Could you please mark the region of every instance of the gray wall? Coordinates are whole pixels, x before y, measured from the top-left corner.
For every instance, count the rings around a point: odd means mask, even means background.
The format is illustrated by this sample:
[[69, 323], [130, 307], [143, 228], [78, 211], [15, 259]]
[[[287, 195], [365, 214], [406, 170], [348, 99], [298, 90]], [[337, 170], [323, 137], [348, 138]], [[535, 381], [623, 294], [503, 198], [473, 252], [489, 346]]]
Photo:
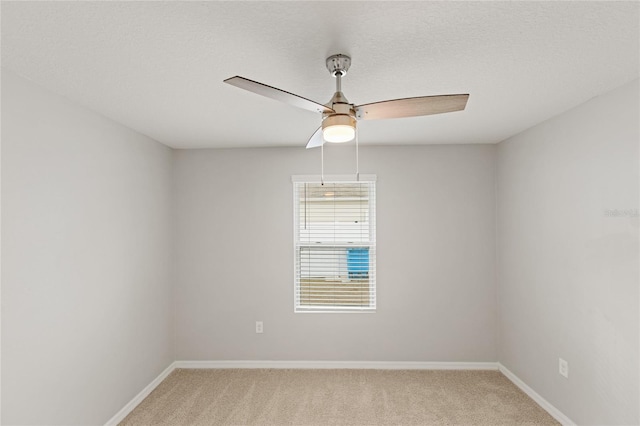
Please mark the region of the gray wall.
[[174, 360], [171, 333], [170, 266], [171, 152], [168, 148], [68, 102], [2, 69], [2, 424], [101, 424], [107, 421]]
[[[360, 153], [361, 172], [377, 174], [377, 264], [378, 308], [375, 314], [293, 314], [293, 212], [291, 175], [320, 173], [320, 151], [301, 148], [175, 151], [174, 197], [176, 205], [176, 275], [175, 288], [177, 360], [324, 360], [427, 361], [495, 361], [497, 357], [495, 273], [495, 146], [448, 146], [398, 147], [363, 147]], [[354, 172], [354, 146], [329, 145], [325, 151], [326, 173], [344, 174]], [[255, 320], [264, 320], [264, 334], [255, 334]]]
[[[579, 424], [640, 424], [638, 409], [639, 317], [638, 207], [639, 179], [638, 155], [639, 129], [638, 84], [637, 80], [498, 144], [498, 287], [500, 314], [500, 361], [546, 399]], [[569, 361], [569, 379], [558, 375], [558, 357]], [[611, 210], [618, 210], [619, 216], [609, 216]]]

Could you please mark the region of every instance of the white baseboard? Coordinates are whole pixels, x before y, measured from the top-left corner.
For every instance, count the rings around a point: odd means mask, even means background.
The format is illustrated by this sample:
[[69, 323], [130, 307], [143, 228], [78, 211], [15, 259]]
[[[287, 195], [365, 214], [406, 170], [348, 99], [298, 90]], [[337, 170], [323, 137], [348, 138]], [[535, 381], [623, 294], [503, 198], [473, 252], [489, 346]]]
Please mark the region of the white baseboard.
[[105, 426], [113, 426], [117, 425], [139, 404], [175, 369], [175, 362], [172, 362], [167, 368], [139, 393], [116, 414], [109, 420], [105, 424]]
[[235, 361], [231, 360], [211, 361], [183, 361], [175, 361], [175, 368], [196, 369], [222, 369], [241, 368], [254, 369], [258, 368], [287, 369], [384, 369], [395, 370], [399, 369], [412, 370], [498, 370], [498, 363], [494, 362], [400, 362], [378, 361], [282, 361], [260, 360], [239, 360]]
[[575, 423], [567, 416], [541, 396], [530, 387], [502, 364], [498, 362], [499, 369], [505, 376], [530, 397], [561, 424], [565, 426], [575, 426]]

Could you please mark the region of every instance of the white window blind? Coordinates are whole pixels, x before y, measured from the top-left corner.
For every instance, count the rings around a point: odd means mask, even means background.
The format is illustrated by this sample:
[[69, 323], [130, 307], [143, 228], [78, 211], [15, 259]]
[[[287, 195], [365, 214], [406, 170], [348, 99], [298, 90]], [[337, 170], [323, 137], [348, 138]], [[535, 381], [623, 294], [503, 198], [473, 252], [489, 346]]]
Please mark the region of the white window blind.
[[376, 305], [375, 175], [364, 175], [358, 180], [327, 176], [322, 184], [317, 177], [293, 176], [294, 200], [295, 312], [375, 311]]

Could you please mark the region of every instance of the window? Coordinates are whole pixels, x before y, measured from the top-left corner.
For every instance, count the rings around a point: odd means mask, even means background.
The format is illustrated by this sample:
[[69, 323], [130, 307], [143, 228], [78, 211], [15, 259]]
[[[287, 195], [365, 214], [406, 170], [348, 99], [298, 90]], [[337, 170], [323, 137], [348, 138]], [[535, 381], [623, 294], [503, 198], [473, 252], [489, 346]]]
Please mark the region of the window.
[[376, 296], [375, 189], [375, 175], [360, 176], [359, 181], [341, 179], [337, 176], [324, 178], [324, 185], [317, 177], [293, 176], [294, 199], [295, 312], [321, 312], [376, 311]]

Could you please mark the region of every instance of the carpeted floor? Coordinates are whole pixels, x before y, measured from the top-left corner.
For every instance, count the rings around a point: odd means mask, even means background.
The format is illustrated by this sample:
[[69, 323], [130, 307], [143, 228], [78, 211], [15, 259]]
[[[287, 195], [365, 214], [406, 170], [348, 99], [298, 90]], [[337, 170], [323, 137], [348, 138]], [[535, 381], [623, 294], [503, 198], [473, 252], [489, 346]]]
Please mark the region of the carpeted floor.
[[525, 425], [560, 424], [498, 371], [372, 370], [235, 369], [177, 369], [119, 424], [124, 425]]

